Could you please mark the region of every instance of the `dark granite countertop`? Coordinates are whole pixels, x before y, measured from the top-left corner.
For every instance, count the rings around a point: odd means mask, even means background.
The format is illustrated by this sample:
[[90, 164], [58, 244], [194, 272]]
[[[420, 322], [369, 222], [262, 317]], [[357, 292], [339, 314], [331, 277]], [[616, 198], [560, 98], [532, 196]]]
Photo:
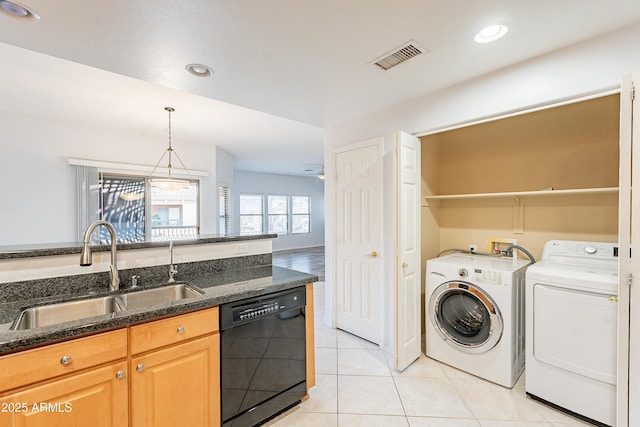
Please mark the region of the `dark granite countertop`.
[[[278, 234], [240, 235], [203, 235], [195, 237], [179, 238], [172, 239], [164, 238], [159, 238], [145, 241], [117, 244], [117, 251], [131, 249], [139, 249], [168, 246], [170, 240], [173, 240], [175, 246], [226, 242], [233, 241], [256, 240], [261, 239], [276, 238]], [[56, 243], [25, 245], [16, 245], [0, 246], [0, 260], [5, 259], [25, 258], [32, 257], [77, 254], [81, 254], [82, 242], [67, 242], [65, 243]], [[91, 251], [110, 251], [110, 245], [91, 245]]]
[[[318, 281], [318, 276], [276, 266], [267, 265], [217, 272], [191, 275], [183, 278], [180, 282], [189, 284], [203, 290], [203, 295], [165, 304], [152, 306], [143, 309], [127, 310], [117, 313], [50, 326], [27, 330], [15, 331], [10, 330], [11, 322], [0, 324], [0, 355], [73, 338], [128, 326], [134, 324], [146, 322], [219, 305], [225, 303], [293, 288]], [[13, 318], [20, 310], [35, 305], [29, 301], [12, 302], [11, 308], [6, 306], [2, 309]], [[2, 321], [6, 321], [8, 317], [4, 316]], [[90, 297], [100, 296], [95, 294]]]

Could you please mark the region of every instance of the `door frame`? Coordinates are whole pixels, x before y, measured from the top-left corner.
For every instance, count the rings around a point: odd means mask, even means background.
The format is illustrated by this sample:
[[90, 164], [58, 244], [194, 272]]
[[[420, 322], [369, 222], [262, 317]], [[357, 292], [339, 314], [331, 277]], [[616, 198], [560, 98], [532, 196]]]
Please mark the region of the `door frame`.
[[619, 272], [618, 319], [617, 425], [621, 427], [634, 426], [640, 424], [640, 410], [629, 403], [637, 400], [640, 396], [640, 384], [637, 379], [637, 362], [640, 358], [640, 342], [637, 338], [640, 327], [640, 304], [637, 297], [637, 284], [631, 287], [634, 276], [636, 281], [640, 278], [640, 262], [634, 261], [633, 254], [637, 255], [637, 251], [631, 252], [632, 244], [640, 241], [640, 227], [637, 220], [640, 215], [635, 212], [633, 207], [638, 205], [640, 197], [637, 192], [630, 191], [635, 184], [637, 189], [640, 185], [640, 174], [632, 172], [635, 165], [640, 165], [640, 154], [637, 149], [633, 149], [640, 135], [640, 110], [633, 84], [640, 80], [640, 73], [623, 75], [620, 96], [620, 164], [619, 191]]

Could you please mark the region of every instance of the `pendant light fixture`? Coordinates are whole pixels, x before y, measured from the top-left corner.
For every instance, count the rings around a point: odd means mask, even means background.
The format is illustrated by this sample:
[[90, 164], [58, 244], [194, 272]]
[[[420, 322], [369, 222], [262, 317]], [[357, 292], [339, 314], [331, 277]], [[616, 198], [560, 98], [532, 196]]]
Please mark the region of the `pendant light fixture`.
[[[177, 153], [172, 147], [171, 113], [175, 111], [175, 109], [171, 107], [165, 107], [164, 110], [167, 111], [169, 116], [168, 121], [168, 147], [165, 151], [162, 156], [154, 167], [150, 175], [150, 185], [164, 191], [177, 191], [185, 189], [191, 184], [191, 180], [172, 178], [172, 156], [175, 155], [186, 174], [191, 178], [189, 172]], [[166, 155], [168, 158], [168, 165], [167, 163], [168, 174], [168, 178], [155, 178], [152, 176]]]

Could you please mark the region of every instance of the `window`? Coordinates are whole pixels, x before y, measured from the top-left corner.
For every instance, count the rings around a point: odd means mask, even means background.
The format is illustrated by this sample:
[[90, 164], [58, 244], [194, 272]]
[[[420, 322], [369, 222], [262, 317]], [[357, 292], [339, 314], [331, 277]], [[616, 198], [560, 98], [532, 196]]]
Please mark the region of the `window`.
[[[100, 194], [98, 218], [110, 222], [114, 227], [119, 242], [133, 242], [145, 239], [145, 178], [102, 175], [99, 181], [100, 187]], [[102, 244], [110, 241], [109, 232], [103, 227], [99, 227], [99, 239]]]
[[[179, 239], [193, 238], [199, 234], [199, 181], [195, 179], [187, 180], [187, 187], [175, 190], [163, 190], [154, 186], [148, 176], [143, 175], [143, 171], [123, 165], [123, 170], [131, 170], [131, 174], [127, 175], [101, 170], [100, 166], [86, 165], [81, 161], [73, 160], [74, 180], [76, 237], [80, 242], [88, 226], [96, 220], [105, 220], [114, 225], [119, 243], [128, 243], [146, 240]], [[111, 242], [110, 235], [104, 227], [99, 227], [99, 231], [92, 233], [92, 244]]]
[[[173, 239], [193, 237], [199, 234], [198, 211], [198, 181], [193, 181], [185, 189], [173, 191], [167, 191], [151, 186], [148, 179], [141, 177], [136, 177], [102, 174], [99, 182], [101, 190], [99, 210], [97, 217], [110, 222], [116, 230], [119, 242], [135, 242], [150, 237], [157, 239]], [[110, 240], [107, 230], [100, 227], [100, 242], [106, 242]]]
[[151, 221], [150, 233], [152, 237], [168, 239], [191, 238], [199, 234], [199, 190], [197, 181], [192, 181], [189, 186], [183, 189], [174, 191], [169, 191], [160, 189], [147, 184], [150, 189], [148, 193], [151, 197], [149, 202]]
[[310, 233], [311, 212], [310, 207], [310, 196], [269, 195], [253, 194], [240, 194], [240, 233], [245, 235], [266, 233], [287, 234], [299, 234]]
[[295, 234], [310, 233], [310, 196], [291, 196], [292, 214], [292, 233]]
[[264, 216], [263, 211], [263, 195], [247, 194], [240, 194], [240, 234], [246, 235], [249, 234], [262, 234], [264, 229], [263, 226], [263, 220]]
[[229, 235], [229, 191], [229, 187], [225, 186], [219, 186], [219, 233], [222, 235]]
[[268, 233], [288, 234], [288, 196], [276, 195], [267, 195]]

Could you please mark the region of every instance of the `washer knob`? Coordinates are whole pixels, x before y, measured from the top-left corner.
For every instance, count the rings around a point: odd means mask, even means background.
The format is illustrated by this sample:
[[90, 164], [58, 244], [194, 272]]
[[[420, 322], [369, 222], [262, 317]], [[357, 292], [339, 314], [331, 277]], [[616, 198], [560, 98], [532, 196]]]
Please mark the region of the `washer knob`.
[[463, 278], [468, 276], [468, 271], [465, 269], [459, 269], [458, 273], [460, 277], [464, 277]]

